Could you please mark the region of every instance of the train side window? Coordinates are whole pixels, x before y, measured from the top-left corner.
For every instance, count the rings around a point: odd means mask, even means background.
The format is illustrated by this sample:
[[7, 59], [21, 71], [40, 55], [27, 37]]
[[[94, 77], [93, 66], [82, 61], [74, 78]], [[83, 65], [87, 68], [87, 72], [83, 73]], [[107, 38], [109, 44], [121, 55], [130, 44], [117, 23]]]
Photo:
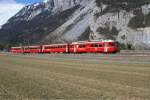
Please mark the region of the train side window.
[[99, 44], [99, 47], [102, 47], [102, 44]]
[[97, 44], [95, 44], [95, 47], [99, 47], [99, 45]]
[[95, 44], [92, 44], [91, 47], [95, 47]]
[[25, 46], [24, 50], [28, 50], [30, 48], [26, 47]]
[[81, 44], [80, 43], [79, 48], [85, 48], [85, 45]]
[[99, 47], [99, 45], [97, 44], [92, 44], [91, 47]]
[[70, 48], [73, 48], [73, 45], [70, 45]]
[[79, 45], [79, 48], [82, 48], [82, 45]]
[[31, 48], [31, 50], [35, 50], [39, 48]]
[[21, 48], [15, 48], [12, 50], [21, 50]]
[[51, 47], [45, 47], [45, 49], [51, 49]]

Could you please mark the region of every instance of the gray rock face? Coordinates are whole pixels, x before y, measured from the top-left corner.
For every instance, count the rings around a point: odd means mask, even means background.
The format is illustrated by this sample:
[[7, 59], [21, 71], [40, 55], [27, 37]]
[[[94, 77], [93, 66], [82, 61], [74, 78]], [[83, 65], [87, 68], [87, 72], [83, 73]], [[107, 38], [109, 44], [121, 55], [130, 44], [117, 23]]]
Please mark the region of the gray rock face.
[[59, 10], [63, 11], [72, 7], [76, 5], [79, 5], [81, 1], [82, 0], [50, 0], [49, 3], [53, 3], [54, 7], [54, 10]]
[[[134, 49], [149, 49], [150, 47], [150, 43], [149, 45], [150, 38], [148, 37], [150, 33], [149, 34], [150, 29], [148, 24], [147, 25], [143, 23], [150, 22], [149, 20], [145, 21], [144, 20], [148, 14], [148, 17], [150, 13], [149, 5], [150, 6], [149, 4], [145, 4], [147, 5], [144, 5], [139, 8], [132, 9], [129, 11], [123, 10], [119, 10], [119, 12], [115, 11], [116, 12], [106, 12], [106, 13], [95, 18], [95, 16], [93, 16], [93, 22], [90, 24], [91, 30], [93, 34], [91, 34], [92, 39], [109, 38], [110, 38], [114, 39], [123, 44], [128, 45], [132, 45], [130, 46]], [[97, 13], [101, 13], [103, 11], [98, 10], [94, 11]], [[138, 15], [136, 11], [140, 11], [140, 15]], [[140, 19], [141, 15], [143, 17]], [[134, 19], [137, 18], [137, 20]], [[115, 35], [114, 33], [115, 30]], [[113, 32], [112, 30], [113, 28]]]
[[150, 27], [146, 27], [148, 28], [139, 28], [135, 30], [129, 29], [128, 29], [126, 33], [126, 38], [125, 42], [129, 44], [133, 44], [131, 45], [135, 48], [133, 49], [150, 49]]

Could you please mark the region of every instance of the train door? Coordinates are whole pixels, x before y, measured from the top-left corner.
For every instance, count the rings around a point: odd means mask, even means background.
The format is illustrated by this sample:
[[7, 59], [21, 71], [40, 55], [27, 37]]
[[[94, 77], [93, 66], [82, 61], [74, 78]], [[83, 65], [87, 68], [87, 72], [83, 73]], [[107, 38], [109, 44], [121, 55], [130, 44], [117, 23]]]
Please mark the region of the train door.
[[76, 53], [76, 44], [74, 44], [74, 48], [73, 46], [74, 49], [73, 52]]
[[77, 53], [78, 51], [79, 45], [78, 44], [74, 44], [74, 53]]
[[70, 43], [66, 44], [66, 53], [70, 53], [70, 44], [68, 44]]
[[40, 45], [39, 53], [42, 53], [44, 49], [42, 48], [45, 46]]
[[91, 52], [91, 44], [89, 42], [86, 46], [86, 51], [87, 53]]
[[104, 42], [104, 52], [107, 53], [108, 51], [108, 46], [107, 42]]

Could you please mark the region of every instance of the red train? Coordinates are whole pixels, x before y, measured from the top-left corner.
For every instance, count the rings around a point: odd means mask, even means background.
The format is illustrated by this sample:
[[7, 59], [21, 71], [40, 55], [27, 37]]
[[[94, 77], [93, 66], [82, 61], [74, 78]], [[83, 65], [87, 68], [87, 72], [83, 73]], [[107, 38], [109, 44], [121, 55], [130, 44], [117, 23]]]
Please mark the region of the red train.
[[49, 45], [33, 46], [27, 46], [13, 47], [11, 48], [11, 52], [14, 53], [115, 53], [119, 51], [118, 47], [117, 42], [116, 42], [112, 40], [104, 40], [100, 41], [84, 41], [74, 42], [69, 44], [65, 43], [67, 44], [53, 44]]

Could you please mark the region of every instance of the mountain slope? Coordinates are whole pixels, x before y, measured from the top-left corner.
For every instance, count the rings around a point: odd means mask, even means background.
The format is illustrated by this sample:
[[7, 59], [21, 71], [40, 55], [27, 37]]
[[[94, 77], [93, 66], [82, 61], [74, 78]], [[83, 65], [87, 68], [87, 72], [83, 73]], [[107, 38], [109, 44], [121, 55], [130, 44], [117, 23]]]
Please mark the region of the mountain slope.
[[58, 27], [65, 22], [74, 11], [79, 8], [79, 4], [72, 5], [71, 7], [65, 8], [64, 9], [66, 10], [59, 10], [59, 7], [57, 4], [58, 7], [54, 6], [54, 5], [52, 2], [48, 1], [45, 3], [38, 3], [31, 5], [25, 7], [13, 17], [4, 25], [3, 25], [1, 30], [0, 31], [0, 37], [2, 37], [1, 41], [14, 43], [23, 42], [26, 40], [32, 43], [39, 41], [47, 34], [53, 31]]

